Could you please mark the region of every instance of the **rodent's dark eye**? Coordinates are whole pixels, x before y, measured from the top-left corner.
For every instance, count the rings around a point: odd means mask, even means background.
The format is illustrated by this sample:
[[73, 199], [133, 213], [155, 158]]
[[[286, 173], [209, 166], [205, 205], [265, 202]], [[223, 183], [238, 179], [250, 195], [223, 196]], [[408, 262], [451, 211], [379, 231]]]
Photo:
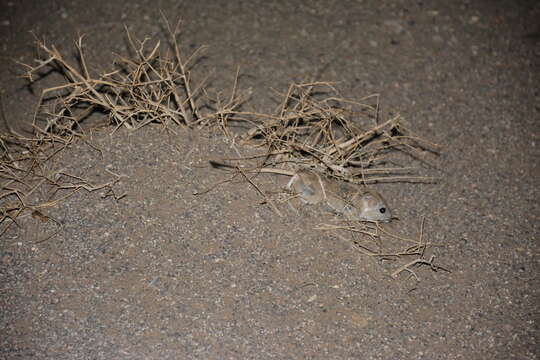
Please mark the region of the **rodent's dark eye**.
[[386, 212], [386, 208], [383, 207], [379, 209], [380, 213], [384, 214]]

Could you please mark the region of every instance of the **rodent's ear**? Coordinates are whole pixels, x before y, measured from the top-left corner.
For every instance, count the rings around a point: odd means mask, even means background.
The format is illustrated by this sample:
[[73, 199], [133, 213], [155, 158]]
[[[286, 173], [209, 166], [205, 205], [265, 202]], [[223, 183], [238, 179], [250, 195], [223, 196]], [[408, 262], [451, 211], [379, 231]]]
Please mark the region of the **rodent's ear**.
[[363, 196], [363, 200], [366, 206], [370, 208], [373, 208], [377, 206], [380, 202], [379, 200], [374, 194], [370, 193], [365, 193]]

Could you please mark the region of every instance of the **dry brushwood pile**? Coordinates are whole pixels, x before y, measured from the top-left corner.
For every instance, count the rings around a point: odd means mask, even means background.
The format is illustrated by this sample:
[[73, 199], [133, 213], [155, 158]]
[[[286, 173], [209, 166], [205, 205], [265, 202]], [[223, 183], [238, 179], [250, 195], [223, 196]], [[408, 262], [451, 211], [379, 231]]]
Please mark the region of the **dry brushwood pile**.
[[242, 142], [265, 149], [263, 166], [282, 164], [295, 168], [314, 168], [327, 176], [354, 183], [394, 182], [398, 181], [415, 182], [432, 182], [433, 178], [414, 175], [416, 168], [395, 165], [390, 156], [396, 152], [407, 154], [416, 159], [426, 158], [426, 152], [436, 152], [437, 146], [414, 135], [407, 127], [405, 122], [399, 115], [383, 122], [378, 120], [378, 108], [372, 105], [352, 101], [341, 98], [330, 83], [312, 83], [310, 84], [292, 84], [285, 95], [276, 115], [245, 113], [236, 112], [231, 119], [247, 121], [254, 126], [242, 136]]
[[[77, 139], [85, 141], [84, 121], [93, 114], [101, 114], [114, 132], [121, 127], [135, 130], [152, 123], [160, 125], [170, 134], [176, 134], [175, 127], [203, 127], [217, 129], [230, 141], [260, 150], [259, 155], [236, 159], [232, 163], [241, 171], [263, 167], [276, 167], [292, 169], [311, 168], [329, 177], [357, 184], [367, 184], [379, 182], [433, 182], [432, 178], [418, 175], [417, 168], [400, 164], [405, 159], [415, 159], [416, 163], [429, 163], [428, 155], [437, 152], [437, 146], [416, 136], [399, 115], [384, 121], [379, 120], [378, 96], [371, 96], [356, 102], [341, 98], [332, 84], [321, 82], [291, 85], [280, 101], [278, 109], [272, 114], [243, 111], [242, 106], [249, 98], [238, 90], [237, 76], [230, 96], [210, 95], [205, 87], [206, 79], [195, 83], [191, 74], [200, 49], [185, 58], [178, 40], [179, 27], [173, 28], [165, 20], [169, 41], [168, 46], [162, 46], [158, 40], [151, 46], [148, 40], [138, 41], [127, 32], [132, 56], [117, 56], [111, 71], [96, 75], [89, 70], [84, 53], [82, 37], [77, 40], [77, 60], [71, 62], [53, 46], [37, 41], [38, 50], [42, 54], [35, 65], [25, 65], [27, 78], [31, 82], [52, 71], [62, 75], [63, 83], [43, 90], [32, 122], [33, 136], [24, 136], [11, 130], [0, 135], [1, 157], [0, 172], [2, 179], [0, 200], [2, 235], [25, 211], [39, 216], [46, 207], [54, 206], [77, 191], [104, 190], [106, 196], [122, 197], [112, 188], [121, 177], [110, 172], [111, 181], [104, 184], [92, 184], [82, 178], [55, 170], [49, 164], [56, 155]], [[406, 246], [390, 253], [358, 245], [363, 254], [377, 256], [416, 256], [413, 260], [396, 271], [395, 275], [404, 270], [412, 272], [411, 266], [425, 264], [438, 269], [424, 253], [429, 244], [421, 233], [417, 241], [390, 235], [405, 242]], [[385, 231], [377, 224], [337, 226], [321, 226], [322, 230], [344, 230], [363, 234], [377, 240]], [[35, 197], [38, 188], [46, 188], [49, 195], [46, 199]]]

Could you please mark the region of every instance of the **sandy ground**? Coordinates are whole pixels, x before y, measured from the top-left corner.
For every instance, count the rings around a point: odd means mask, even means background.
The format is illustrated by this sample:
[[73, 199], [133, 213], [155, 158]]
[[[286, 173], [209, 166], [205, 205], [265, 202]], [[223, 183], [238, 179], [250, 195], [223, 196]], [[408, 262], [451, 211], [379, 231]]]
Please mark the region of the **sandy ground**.
[[[92, 133], [92, 141], [103, 150], [103, 157], [86, 144], [75, 144], [63, 156], [69, 170], [100, 182], [106, 168], [127, 175], [117, 188], [128, 196], [118, 202], [95, 193], [81, 192], [46, 213], [62, 223], [62, 231], [51, 240], [38, 242], [56, 229], [28, 216], [0, 242], [0, 357], [4, 359], [261, 359], [273, 358], [358, 359], [536, 359], [539, 355], [539, 283], [538, 276], [540, 117], [540, 6], [534, 1], [497, 2], [489, 1], [203, 1], [190, 3], [175, 1], [0, 1], [0, 68], [1, 90], [9, 122], [20, 128], [30, 120], [37, 99], [17, 76], [21, 70], [12, 60], [30, 62], [35, 54], [31, 31], [69, 53], [78, 34], [86, 34], [86, 50], [93, 69], [108, 69], [114, 53], [126, 53], [125, 24], [137, 37], [163, 38], [159, 12], [184, 19], [183, 45], [188, 49], [209, 45], [200, 71], [215, 70], [214, 88], [229, 89], [237, 65], [241, 65], [241, 86], [253, 89], [251, 108], [272, 111], [271, 89], [284, 90], [291, 81], [302, 81], [318, 74], [320, 79], [339, 82], [342, 93], [353, 99], [379, 92], [384, 113], [400, 112], [421, 135], [443, 145], [439, 170], [430, 171], [443, 179], [436, 185], [388, 184], [376, 186], [402, 220], [391, 225], [396, 232], [416, 233], [422, 217], [426, 217], [425, 235], [437, 246], [432, 249], [438, 264], [452, 271], [433, 271], [427, 266], [415, 269], [419, 283], [403, 274], [396, 280], [388, 276], [397, 264], [362, 256], [352, 244], [313, 227], [336, 220], [333, 216], [310, 210], [295, 214], [283, 206], [284, 217], [278, 217], [245, 182], [229, 183], [206, 195], [192, 195], [223, 179], [224, 175], [207, 167], [208, 158], [234, 156], [237, 152], [217, 135], [179, 130], [178, 137], [168, 138], [151, 126], [135, 133], [121, 131], [111, 138], [105, 130]], [[279, 188], [281, 179], [269, 176], [260, 178], [265, 189]], [[55, 83], [54, 76], [44, 79], [35, 90]]]

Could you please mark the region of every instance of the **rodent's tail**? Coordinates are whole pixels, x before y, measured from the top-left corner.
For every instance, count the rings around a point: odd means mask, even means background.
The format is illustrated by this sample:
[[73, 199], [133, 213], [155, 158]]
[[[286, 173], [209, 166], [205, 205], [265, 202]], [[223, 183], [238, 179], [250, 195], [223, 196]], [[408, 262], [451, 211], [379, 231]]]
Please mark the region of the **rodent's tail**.
[[243, 171], [250, 172], [271, 173], [283, 175], [287, 176], [291, 176], [295, 175], [295, 172], [290, 170], [278, 168], [251, 168], [251, 169], [240, 166], [233, 165], [218, 161], [213, 160], [209, 160], [210, 165], [214, 168], [229, 171], [234, 170]]
[[237, 167], [233, 165], [227, 164], [223, 162], [213, 160], [209, 160], [210, 165], [214, 168], [224, 170], [232, 169], [236, 169]]

